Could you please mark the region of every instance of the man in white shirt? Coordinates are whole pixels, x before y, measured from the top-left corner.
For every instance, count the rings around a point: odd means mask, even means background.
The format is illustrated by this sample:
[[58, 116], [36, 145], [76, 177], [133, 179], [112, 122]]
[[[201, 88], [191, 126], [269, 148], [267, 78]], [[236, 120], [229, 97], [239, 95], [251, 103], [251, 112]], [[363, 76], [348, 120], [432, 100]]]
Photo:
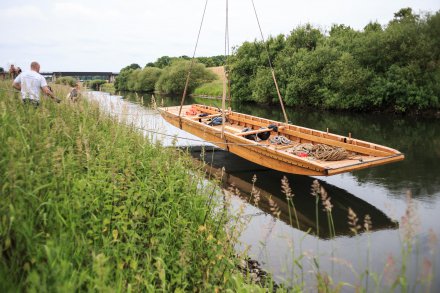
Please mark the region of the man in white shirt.
[[21, 91], [22, 98], [24, 102], [28, 102], [35, 105], [38, 105], [40, 100], [40, 89], [54, 100], [59, 103], [60, 101], [49, 88], [45, 79], [40, 73], [39, 75], [40, 66], [38, 62], [31, 62], [31, 71], [24, 72], [17, 76], [13, 82], [13, 87], [16, 89]]

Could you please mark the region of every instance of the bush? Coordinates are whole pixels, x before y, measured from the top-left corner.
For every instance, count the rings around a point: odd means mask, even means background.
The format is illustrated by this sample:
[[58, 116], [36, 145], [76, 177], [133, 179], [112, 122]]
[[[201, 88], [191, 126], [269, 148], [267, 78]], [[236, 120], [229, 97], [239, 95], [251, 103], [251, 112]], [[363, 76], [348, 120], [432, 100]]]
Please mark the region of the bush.
[[[191, 61], [181, 60], [177, 60], [172, 63], [171, 66], [165, 68], [156, 84], [156, 90], [163, 93], [170, 94], [182, 94], [184, 90], [187, 77], [190, 67]], [[194, 63], [191, 70], [191, 74], [188, 85], [187, 94], [192, 93], [196, 87], [202, 84], [213, 80], [216, 78], [215, 74], [208, 70], [206, 68], [203, 64], [198, 63]]]
[[135, 91], [148, 92], [154, 92], [156, 83], [159, 79], [162, 72], [162, 70], [158, 68], [152, 67], [146, 67], [141, 71], [137, 77], [138, 79], [138, 86]]
[[95, 80], [84, 81], [86, 82], [84, 84], [85, 86], [97, 91], [100, 90], [101, 85], [105, 84], [106, 82], [106, 80], [95, 79]]
[[113, 94], [115, 93], [115, 88], [113, 83], [106, 83], [102, 85], [101, 84], [100, 90], [104, 92], [107, 92]]
[[65, 77], [60, 77], [56, 79], [55, 84], [59, 84], [66, 85], [73, 87], [76, 85], [77, 81], [77, 79], [73, 77], [67, 76]]

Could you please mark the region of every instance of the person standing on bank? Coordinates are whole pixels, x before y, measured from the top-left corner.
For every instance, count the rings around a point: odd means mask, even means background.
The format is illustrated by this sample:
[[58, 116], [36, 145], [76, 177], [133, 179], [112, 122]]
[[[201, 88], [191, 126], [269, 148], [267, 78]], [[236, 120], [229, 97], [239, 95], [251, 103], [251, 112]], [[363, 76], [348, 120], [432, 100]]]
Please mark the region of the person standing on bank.
[[19, 74], [14, 80], [12, 86], [16, 89], [21, 91], [22, 99], [24, 103], [29, 103], [38, 106], [40, 101], [40, 90], [42, 90], [45, 94], [49, 96], [55, 101], [59, 103], [61, 100], [57, 98], [54, 94], [49, 88], [47, 84], [46, 79], [39, 73], [40, 67], [39, 63], [35, 61], [31, 63], [30, 69], [32, 70]]

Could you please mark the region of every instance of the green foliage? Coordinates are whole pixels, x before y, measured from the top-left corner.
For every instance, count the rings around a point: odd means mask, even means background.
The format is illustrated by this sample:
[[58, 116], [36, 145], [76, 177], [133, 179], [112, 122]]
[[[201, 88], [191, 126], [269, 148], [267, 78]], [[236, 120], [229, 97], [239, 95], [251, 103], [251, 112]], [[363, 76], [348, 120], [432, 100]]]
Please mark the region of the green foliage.
[[[155, 67], [163, 69], [164, 68], [171, 65], [171, 63], [177, 60], [190, 60], [191, 58], [187, 56], [173, 57], [165, 56], [163, 56], [159, 58], [154, 62], [150, 62], [146, 64], [146, 67]], [[203, 57], [195, 57], [196, 61], [200, 63], [205, 65], [207, 67], [214, 67], [221, 66], [225, 65], [225, 61], [226, 59], [224, 55], [217, 55], [219, 56]]]
[[115, 88], [113, 83], [104, 83], [106, 84], [102, 84], [100, 88], [101, 91], [106, 92], [113, 94], [115, 93]]
[[[176, 70], [176, 63], [183, 61], [189, 62], [192, 58], [185, 56], [175, 57], [163, 56], [159, 58], [154, 62], [148, 62], [143, 70], [136, 64], [124, 67], [116, 78], [115, 83], [115, 89], [122, 91], [152, 92], [156, 89], [165, 93], [176, 93], [181, 94], [178, 89], [184, 89], [180, 84], [172, 85], [172, 83], [181, 83], [181, 75]], [[219, 56], [203, 57], [195, 58], [195, 62], [199, 65], [195, 65], [195, 79], [191, 79], [189, 90], [192, 91], [199, 85], [204, 82], [209, 82], [213, 80], [214, 76], [206, 71], [200, 77], [201, 64], [210, 67], [225, 65], [225, 56]], [[169, 79], [169, 77], [163, 77], [158, 84], [158, 81], [163, 72], [168, 75], [180, 77], [174, 81]], [[173, 69], [168, 68], [173, 66]], [[160, 69], [167, 69], [163, 71]]]
[[101, 85], [107, 84], [105, 80], [95, 79], [93, 80], [89, 80], [84, 82], [84, 84], [85, 86], [97, 91], [100, 90], [101, 90]]
[[216, 55], [218, 56], [204, 57], [197, 57], [196, 59], [199, 63], [203, 64], [207, 67], [216, 67], [225, 65], [226, 61], [226, 57], [223, 55]]
[[204, 292], [225, 291], [236, 292], [237, 288], [259, 289], [253, 285], [246, 285], [241, 276], [234, 274], [234, 262], [230, 259], [234, 249], [222, 229], [229, 216], [210, 212], [218, 209], [213, 205], [216, 201], [209, 198], [212, 190], [206, 191], [207, 185], [189, 157], [172, 149], [150, 143], [143, 135], [132, 128], [121, 124], [100, 112], [98, 108], [83, 100], [74, 105], [67, 103], [57, 104], [45, 99], [37, 109], [17, 102], [12, 93], [1, 91], [0, 96], [0, 140], [4, 143], [0, 150], [0, 188], [2, 196], [0, 203], [0, 246], [2, 250], [0, 261], [0, 291], [5, 292], [62, 292], [87, 291], [178, 292], [195, 291]]
[[223, 81], [219, 80], [214, 80], [214, 81], [206, 83], [204, 83], [196, 88], [195, 87], [194, 94], [196, 95], [200, 95], [214, 97], [221, 97], [223, 93]]
[[287, 37], [286, 42], [288, 47], [296, 51], [300, 49], [306, 49], [310, 51], [316, 49], [319, 43], [323, 38], [323, 34], [317, 29], [313, 28], [310, 24], [306, 24], [305, 26], [301, 26], [292, 31], [290, 35]]
[[134, 70], [142, 68], [138, 65], [139, 64], [133, 63], [127, 66], [120, 70], [123, 71]]
[[156, 82], [157, 82], [161, 74], [162, 70], [158, 68], [152, 67], [147, 67], [142, 70], [138, 77], [139, 82], [138, 84], [138, 88], [135, 89], [135, 91], [150, 92], [154, 92]]
[[127, 91], [128, 89], [128, 82], [130, 74], [133, 70], [134, 69], [122, 69], [119, 74], [115, 79], [115, 84], [114, 82], [115, 88], [116, 90], [121, 91]]
[[60, 77], [56, 79], [55, 84], [59, 84], [66, 85], [73, 87], [76, 85], [77, 81], [78, 80], [73, 77], [68, 76], [64, 77]]
[[129, 69], [121, 71], [115, 81], [115, 89], [125, 91], [144, 92], [154, 92], [155, 85], [161, 74], [162, 70], [158, 68], [152, 67], [147, 67], [143, 69]]
[[0, 67], [0, 73], [4, 73], [5, 72], [3, 67]]
[[390, 110], [399, 112], [440, 109], [440, 29], [440, 12], [421, 16], [414, 14], [410, 8], [404, 8], [397, 12], [387, 26], [382, 27], [379, 23], [368, 23], [361, 32], [344, 25], [333, 25], [327, 36], [309, 24], [297, 28], [285, 37], [270, 38], [265, 42], [244, 42], [230, 59], [229, 67], [231, 71], [232, 97], [237, 101], [253, 101], [259, 103], [278, 103], [267, 59], [267, 47], [271, 58], [274, 62], [275, 72], [281, 92], [287, 105], [296, 106], [300, 105], [324, 108], [365, 111]]
[[170, 94], [182, 94], [184, 90], [186, 81], [190, 67], [191, 69], [191, 73], [188, 85], [187, 94], [193, 92], [195, 88], [203, 83], [209, 82], [215, 79], [215, 74], [206, 69], [204, 65], [199, 63], [194, 63], [192, 67], [191, 66], [191, 61], [181, 60], [175, 60], [170, 66], [165, 68], [156, 84], [156, 90], [163, 93]]

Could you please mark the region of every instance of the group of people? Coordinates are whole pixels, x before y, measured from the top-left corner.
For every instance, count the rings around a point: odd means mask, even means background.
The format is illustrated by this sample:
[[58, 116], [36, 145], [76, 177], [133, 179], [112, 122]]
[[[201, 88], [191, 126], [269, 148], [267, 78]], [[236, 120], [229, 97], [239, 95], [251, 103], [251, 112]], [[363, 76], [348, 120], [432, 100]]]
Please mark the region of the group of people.
[[[21, 91], [22, 100], [24, 103], [28, 103], [37, 106], [40, 104], [40, 91], [51, 98], [58, 103], [62, 101], [58, 98], [57, 98], [52, 90], [48, 85], [46, 80], [40, 73], [40, 64], [35, 61], [31, 63], [29, 71], [21, 72], [14, 76], [12, 86], [17, 90]], [[77, 101], [79, 94], [79, 85], [77, 84], [71, 91], [68, 96], [72, 101]], [[13, 66], [11, 64], [11, 69]], [[15, 72], [15, 66], [14, 69]]]
[[14, 64], [11, 64], [9, 70], [9, 74], [11, 79], [15, 79], [21, 72], [22, 74], [22, 71], [20, 67], [15, 67]]

